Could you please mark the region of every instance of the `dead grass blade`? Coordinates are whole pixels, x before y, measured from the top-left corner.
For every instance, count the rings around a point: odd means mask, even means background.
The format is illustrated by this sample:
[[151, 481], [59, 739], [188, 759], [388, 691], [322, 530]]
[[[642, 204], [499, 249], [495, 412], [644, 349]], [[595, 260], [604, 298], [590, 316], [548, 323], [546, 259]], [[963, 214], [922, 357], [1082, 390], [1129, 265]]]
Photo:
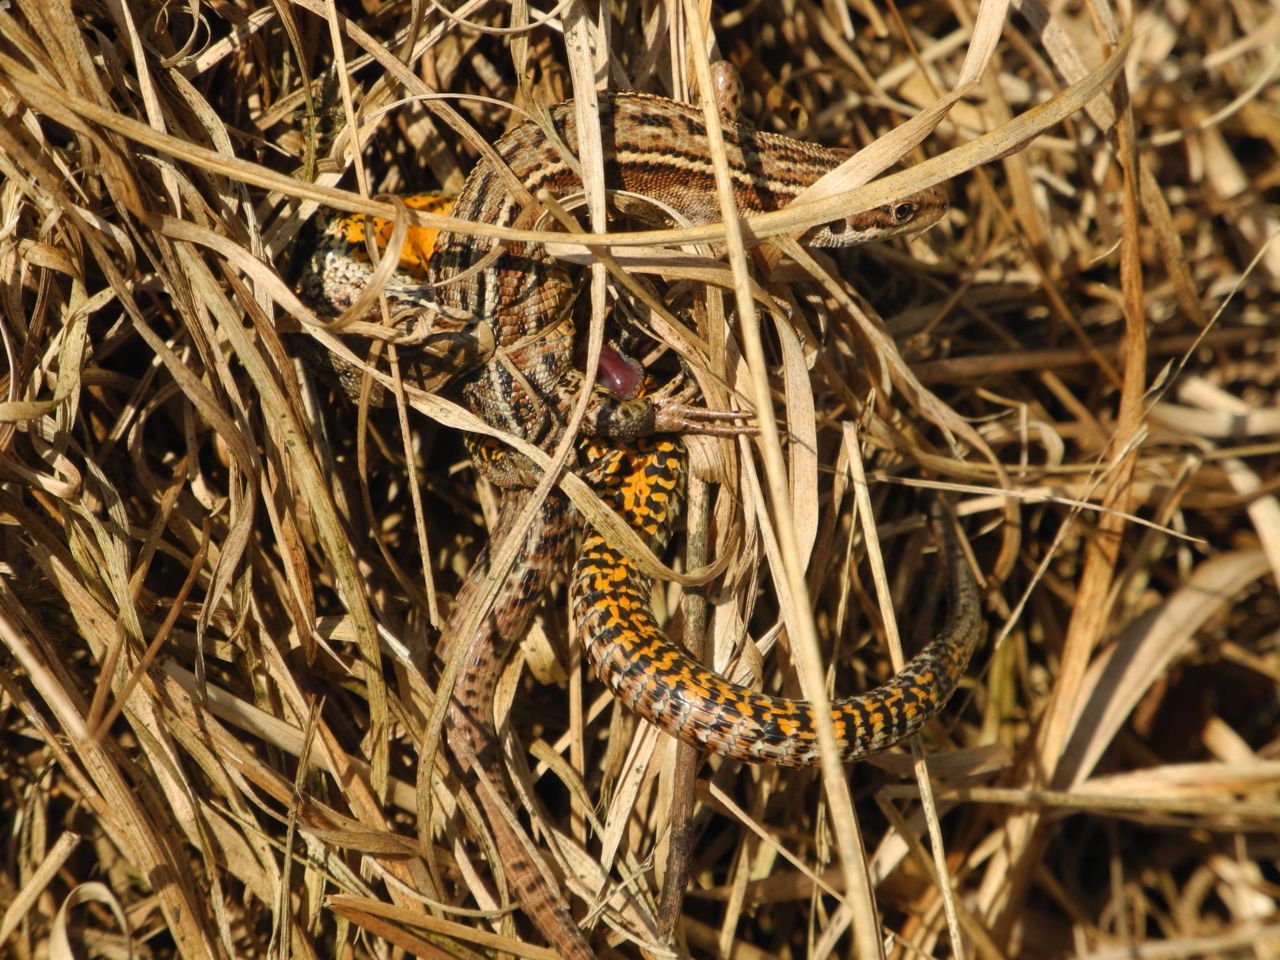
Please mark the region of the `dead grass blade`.
[[[620, 956], [880, 956], [1085, 957], [1274, 956], [1280, 681], [1275, 578], [1280, 568], [1278, 257], [1280, 18], [1270, 4], [1116, 6], [1015, 0], [902, 8], [856, 3], [497, 5], [192, 4], [13, 2], [0, 8], [0, 804], [6, 850], [0, 955], [162, 956], [551, 956], [512, 902], [494, 831], [523, 833], [600, 952]], [[989, 589], [993, 633], [951, 706], [923, 735], [920, 762], [900, 750], [822, 777], [707, 759], [637, 725], [581, 667], [558, 591], [501, 677], [495, 711], [508, 761], [501, 795], [469, 782], [437, 748], [451, 676], [438, 636], [487, 534], [498, 496], [473, 478], [458, 432], [494, 433], [446, 395], [406, 392], [401, 411], [358, 410], [293, 370], [295, 329], [358, 363], [371, 318], [362, 303], [350, 325], [317, 318], [293, 290], [312, 217], [319, 207], [392, 219], [386, 273], [409, 223], [536, 244], [594, 283], [575, 320], [588, 344], [634, 320], [638, 355], [660, 380], [682, 368], [709, 407], [759, 414], [762, 436], [688, 441], [695, 501], [668, 550], [654, 556], [554, 453], [511, 440], [580, 512], [659, 580], [654, 606], [672, 633], [704, 640], [704, 659], [756, 689], [819, 700], [873, 687], [893, 673], [895, 631], [907, 656], [935, 627], [921, 601], [937, 577], [918, 519], [927, 487], [950, 492]], [[852, 159], [783, 211], [707, 225], [611, 219], [591, 96], [631, 88], [689, 99], [724, 52], [745, 67], [744, 115], [757, 126], [855, 149]], [[500, 172], [530, 214], [508, 229], [406, 211], [391, 195], [459, 185], [507, 126], [571, 95], [579, 101], [585, 197], [541, 200]], [[946, 181], [954, 204], [942, 225], [912, 242], [817, 257], [792, 241], [805, 229]], [[499, 577], [516, 544], [492, 544]], [[485, 616], [484, 597], [454, 619]]]

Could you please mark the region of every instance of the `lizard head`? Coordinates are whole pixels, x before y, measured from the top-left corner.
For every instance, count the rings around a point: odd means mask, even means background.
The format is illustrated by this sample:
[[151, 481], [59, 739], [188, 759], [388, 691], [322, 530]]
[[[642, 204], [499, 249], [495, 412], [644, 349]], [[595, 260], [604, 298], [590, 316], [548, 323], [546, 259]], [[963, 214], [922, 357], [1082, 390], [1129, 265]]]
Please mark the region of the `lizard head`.
[[927, 229], [943, 217], [949, 206], [946, 192], [937, 186], [912, 195], [828, 223], [810, 231], [802, 240], [806, 245], [817, 247], [843, 247], [915, 233]]

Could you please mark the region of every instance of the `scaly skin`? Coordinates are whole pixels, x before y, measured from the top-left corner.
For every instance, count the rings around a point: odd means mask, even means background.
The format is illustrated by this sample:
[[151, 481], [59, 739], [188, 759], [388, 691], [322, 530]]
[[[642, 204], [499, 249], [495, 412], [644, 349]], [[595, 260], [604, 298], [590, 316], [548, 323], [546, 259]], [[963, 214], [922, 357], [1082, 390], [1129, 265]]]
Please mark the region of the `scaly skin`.
[[[789, 767], [816, 765], [819, 761], [815, 714], [809, 701], [769, 696], [730, 681], [700, 665], [667, 638], [650, 608], [652, 581], [602, 535], [592, 529], [579, 550], [570, 582], [570, 600], [579, 638], [598, 677], [628, 707], [668, 733], [696, 747], [739, 760]], [[941, 523], [949, 578], [950, 617], [942, 632], [886, 684], [859, 695], [833, 701], [830, 710], [841, 760], [848, 763], [891, 747], [918, 730], [946, 704], [964, 672], [981, 632], [981, 611], [976, 583], [950, 525]], [[669, 438], [655, 438], [624, 446], [605, 447], [592, 441], [581, 448], [599, 494], [656, 552], [665, 545], [679, 510], [685, 467], [682, 445]]]
[[[395, 315], [420, 321], [435, 338], [414, 360], [429, 390], [437, 388], [442, 378], [454, 378], [468, 407], [490, 424], [550, 450], [560, 438], [578, 392], [581, 374], [574, 367], [574, 328], [565, 319], [566, 302], [576, 290], [572, 276], [535, 244], [499, 244], [487, 237], [443, 232], [437, 239], [423, 278], [408, 269], [385, 287]], [[696, 224], [719, 221], [720, 215], [701, 111], [660, 97], [630, 93], [602, 96], [601, 117], [606, 187], [649, 198]], [[779, 209], [851, 154], [726, 121], [724, 135], [736, 200], [742, 214]], [[946, 194], [934, 187], [890, 204], [836, 220], [810, 231], [803, 242], [814, 247], [843, 247], [915, 232], [933, 225], [947, 210]], [[624, 442], [655, 433], [705, 429], [698, 412], [671, 398], [616, 397], [598, 392], [591, 397], [584, 432]], [[299, 289], [309, 302], [336, 313], [354, 302], [371, 272], [366, 256], [353, 256], [353, 237], [340, 226], [327, 232], [306, 267]], [[557, 198], [581, 191], [581, 179], [532, 122], [515, 125], [493, 145], [529, 194], [544, 188]], [[499, 172], [483, 159], [469, 176], [451, 211], [459, 219], [502, 226], [532, 225]], [[551, 119], [568, 148], [576, 153], [578, 142], [572, 101], [549, 107]], [[428, 375], [434, 358], [452, 366]]]
[[[540, 506], [513, 563], [477, 633], [465, 636], [460, 626], [482, 599], [482, 582], [489, 565], [488, 547], [478, 556], [458, 594], [436, 650], [440, 662], [449, 663], [460, 644], [464, 649], [446, 717], [445, 740], [469, 791], [481, 803], [515, 899], [554, 949], [570, 960], [592, 960], [595, 954], [578, 928], [547, 867], [526, 836], [512, 827], [509, 818], [518, 807], [504, 782], [493, 723], [493, 698], [499, 674], [514, 645], [524, 634], [553, 577], [566, 563], [575, 534], [567, 500], [553, 495]], [[339, 313], [357, 296], [373, 269], [365, 247], [366, 223], [363, 217], [334, 219], [328, 226], [301, 286], [305, 297], [325, 313]], [[531, 494], [513, 481], [519, 477], [506, 448], [486, 438], [468, 438], [468, 445], [479, 470], [505, 490], [489, 543], [499, 544], [511, 533]], [[398, 266], [397, 284], [420, 283], [439, 236], [436, 230], [413, 227], [408, 231]], [[431, 354], [420, 362], [408, 357], [406, 378], [420, 386], [440, 384], [439, 356]], [[411, 208], [446, 214], [453, 208], [455, 197], [425, 193], [403, 198]], [[360, 396], [360, 371], [332, 365], [323, 357], [317, 365], [332, 374], [352, 399]], [[381, 246], [390, 238], [391, 222], [375, 217], [369, 225]], [[324, 285], [313, 268], [319, 263], [326, 272]], [[374, 403], [386, 401], [379, 392], [373, 393]], [[480, 775], [488, 786], [479, 786]]]
[[[522, 637], [551, 579], [566, 563], [573, 540], [573, 522], [562, 498], [548, 498], [541, 506], [508, 576], [502, 582], [490, 613], [480, 627], [479, 637], [466, 638], [458, 627], [481, 600], [481, 586], [489, 561], [487, 549], [478, 557], [456, 600], [436, 653], [446, 663], [459, 643], [466, 644], [446, 719], [445, 739], [471, 792], [483, 806], [516, 901], [534, 919], [550, 943], [567, 957], [583, 960], [593, 956], [566, 905], [547, 876], [548, 869], [527, 839], [512, 828], [507, 818], [517, 809], [504, 784], [492, 720], [494, 693], [499, 674], [514, 644]], [[530, 495], [530, 491], [514, 490], [503, 497], [490, 542], [500, 543], [514, 526]], [[484, 789], [473, 783], [482, 771], [490, 784]]]
[[[510, 244], [500, 249], [486, 237], [412, 232], [400, 273], [385, 287], [394, 320], [426, 324], [425, 347], [404, 360], [407, 381], [431, 390], [455, 380], [468, 407], [488, 423], [549, 449], [561, 438], [582, 377], [573, 366], [574, 330], [564, 317], [575, 288], [569, 274], [536, 245]], [[630, 706], [673, 735], [729, 756], [777, 764], [814, 762], [813, 711], [803, 702], [762, 696], [706, 671], [664, 638], [649, 606], [650, 581], [596, 533], [589, 533], [575, 565], [570, 591], [580, 634], [599, 675]], [[462, 643], [467, 651], [450, 706], [448, 741], [466, 776], [473, 755], [498, 791], [486, 804], [501, 854], [522, 907], [561, 955], [583, 960], [593, 953], [529, 849], [492, 804], [508, 805], [493, 755], [492, 696], [497, 672], [565, 558], [569, 505], [554, 491], [543, 506], [509, 579], [475, 636], [462, 636], [456, 626], [477, 598], [474, 578], [463, 588], [442, 641], [442, 659]], [[615, 392], [593, 394], [579, 451], [583, 471], [601, 493], [657, 549], [665, 544], [678, 511], [685, 459], [678, 438], [652, 435], [706, 429], [705, 414], [673, 400], [640, 397], [626, 375], [626, 357], [606, 355]], [[696, 224], [720, 218], [700, 111], [660, 97], [618, 93], [602, 99], [606, 184], [668, 205]], [[945, 703], [972, 650], [977, 633], [976, 587], [951, 546], [952, 625], [890, 684], [836, 706], [847, 759], [883, 748], [915, 729]], [[738, 206], [745, 213], [778, 209], [849, 154], [727, 122], [725, 136]], [[363, 223], [349, 218], [330, 225], [304, 273], [299, 289], [314, 306], [334, 315], [353, 303], [373, 272], [363, 249]], [[931, 190], [814, 229], [804, 240], [815, 246], [846, 246], [924, 229], [942, 217], [947, 201], [939, 190]], [[501, 137], [494, 147], [526, 190], [562, 196], [582, 189], [576, 174], [534, 125], [525, 122]], [[504, 226], [529, 223], [501, 174], [483, 160], [469, 177], [452, 210], [458, 218]], [[505, 491], [495, 540], [509, 527], [540, 475], [524, 458], [484, 439], [471, 446], [476, 469]], [[578, 150], [572, 103], [551, 107], [551, 117], [569, 150]], [[441, 210], [444, 202], [431, 196], [410, 202]]]

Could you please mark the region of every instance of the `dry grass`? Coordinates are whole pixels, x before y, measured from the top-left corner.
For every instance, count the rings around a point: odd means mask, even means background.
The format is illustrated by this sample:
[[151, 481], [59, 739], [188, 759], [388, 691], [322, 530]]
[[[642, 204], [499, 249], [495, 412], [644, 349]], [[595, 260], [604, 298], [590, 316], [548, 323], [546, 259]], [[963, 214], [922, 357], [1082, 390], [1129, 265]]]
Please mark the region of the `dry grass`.
[[[1280, 504], [1280, 242], [1280, 15], [1263, 3], [1152, 5], [1127, 23], [1103, 1], [1046, 11], [1039, 5], [747, 4], [699, 23], [694, 5], [612, 4], [608, 31], [571, 0], [561, 30], [517, 29], [523, 8], [470, 3], [457, 11], [485, 32], [428, 13], [407, 49], [405, 9], [326, 15], [317, 3], [189, 6], [18, 1], [0, 11], [0, 279], [7, 388], [0, 406], [0, 713], [4, 717], [0, 950], [5, 956], [392, 956], [464, 956], [499, 949], [542, 957], [526, 919], [509, 911], [484, 824], [431, 742], [434, 627], [483, 541], [494, 492], [475, 486], [455, 429], [466, 416], [437, 396], [415, 404], [429, 416], [363, 415], [298, 379], [277, 330], [309, 319], [288, 288], [297, 229], [319, 203], [373, 213], [394, 209], [361, 196], [460, 184], [476, 154], [463, 117], [490, 142], [512, 115], [492, 102], [555, 102], [607, 75], [610, 85], [679, 94], [705, 67], [705, 31], [744, 70], [749, 114], [763, 126], [859, 147], [892, 129], [827, 196], [748, 226], [787, 254], [768, 284], [791, 310], [755, 311], [734, 235], [730, 268], [701, 268], [713, 285], [659, 287], [708, 344], [702, 380], [710, 405], [753, 404], [764, 428], [758, 441], [696, 443], [691, 513], [670, 561], [685, 570], [722, 558], [705, 607], [687, 595], [671, 629], [702, 638], [717, 664], [757, 639], [732, 669], [771, 690], [860, 689], [891, 673], [888, 626], [863, 559], [864, 533], [875, 532], [909, 650], [933, 626], [936, 588], [912, 477], [953, 488], [989, 590], [990, 635], [964, 689], [919, 745], [933, 779], [903, 752], [823, 776], [679, 759], [672, 743], [623, 713], [581, 669], [560, 592], [506, 671], [497, 707], [546, 852], [601, 951], [639, 957], [674, 922], [679, 954], [816, 957], [875, 949], [879, 916], [895, 957], [1280, 957]], [[955, 211], [923, 239], [837, 256], [839, 281], [784, 237], [801, 226], [948, 179]], [[660, 900], [664, 876], [688, 871], [684, 905]], [[355, 104], [362, 151], [330, 134]], [[636, 244], [724, 236], [720, 229], [630, 237]], [[859, 187], [900, 159], [904, 171]], [[337, 60], [343, 84], [320, 81]]]

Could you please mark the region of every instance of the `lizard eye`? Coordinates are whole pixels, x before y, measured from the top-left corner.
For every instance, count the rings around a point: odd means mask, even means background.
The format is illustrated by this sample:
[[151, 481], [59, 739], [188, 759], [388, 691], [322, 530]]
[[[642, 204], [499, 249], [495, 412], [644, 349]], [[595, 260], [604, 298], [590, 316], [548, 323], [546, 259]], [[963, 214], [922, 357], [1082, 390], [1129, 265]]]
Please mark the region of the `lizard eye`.
[[900, 224], [905, 223], [912, 219], [916, 213], [917, 207], [915, 203], [910, 201], [903, 201], [893, 205], [892, 210], [892, 215], [896, 223]]
[[827, 232], [834, 237], [839, 237], [843, 235], [849, 227], [849, 221], [844, 219], [829, 222], [826, 227]]

